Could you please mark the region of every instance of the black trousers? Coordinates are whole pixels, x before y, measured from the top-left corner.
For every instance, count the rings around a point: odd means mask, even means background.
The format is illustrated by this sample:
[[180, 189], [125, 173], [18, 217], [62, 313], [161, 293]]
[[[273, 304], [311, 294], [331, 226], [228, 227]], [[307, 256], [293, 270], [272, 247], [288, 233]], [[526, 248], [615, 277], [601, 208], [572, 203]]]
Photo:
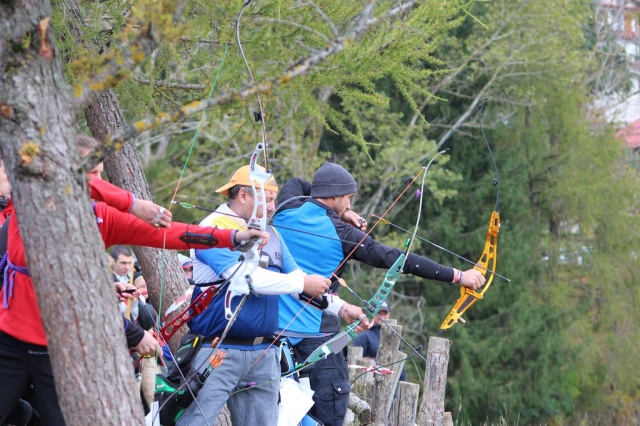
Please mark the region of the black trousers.
[[46, 419], [46, 424], [54, 426], [64, 426], [65, 424], [58, 401], [49, 354], [46, 346], [33, 345], [16, 339], [0, 331], [0, 376], [2, 383], [0, 391], [0, 424], [2, 424], [13, 408], [27, 390], [30, 384], [33, 385], [33, 407], [40, 415], [40, 419]]
[[[341, 353], [331, 354], [324, 359], [311, 365], [300, 372], [301, 377], [308, 375], [311, 389], [315, 392], [313, 396], [314, 404], [310, 411], [311, 415], [320, 421], [326, 426], [342, 426], [348, 406], [349, 395], [351, 388], [347, 360], [347, 348], [345, 347]], [[302, 362], [317, 348], [327, 341], [331, 336], [304, 339], [294, 346], [294, 352], [298, 362]]]

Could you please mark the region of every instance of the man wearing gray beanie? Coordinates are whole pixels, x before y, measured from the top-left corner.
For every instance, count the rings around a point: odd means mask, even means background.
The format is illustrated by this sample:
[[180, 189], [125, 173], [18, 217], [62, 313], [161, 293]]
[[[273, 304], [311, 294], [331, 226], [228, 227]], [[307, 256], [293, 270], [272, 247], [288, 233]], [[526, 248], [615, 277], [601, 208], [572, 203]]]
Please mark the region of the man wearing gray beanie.
[[357, 185], [355, 180], [351, 174], [340, 165], [326, 161], [315, 173], [312, 182], [310, 196], [314, 198], [325, 199], [343, 196], [349, 194], [354, 194], [357, 190]]
[[[330, 293], [338, 294], [339, 282], [334, 278], [341, 277], [346, 267], [345, 258], [350, 258], [378, 268], [389, 269], [404, 251], [378, 243], [360, 229], [359, 216], [351, 210], [351, 199], [357, 190], [356, 181], [348, 171], [338, 164], [326, 162], [316, 171], [311, 183], [295, 178], [288, 181], [281, 189], [273, 222], [284, 240], [299, 267], [307, 273], [313, 273], [332, 279]], [[361, 308], [347, 303], [332, 294], [332, 303], [323, 311], [305, 308], [305, 303], [292, 296], [285, 295], [280, 298], [280, 314], [279, 327], [292, 343], [298, 362], [302, 362], [316, 349], [340, 331], [340, 317], [349, 324], [363, 316], [365, 320], [356, 331], [364, 331], [368, 323]], [[346, 412], [350, 389], [349, 374], [345, 348], [342, 353], [330, 354], [322, 360], [302, 370], [301, 375], [308, 375], [315, 404], [309, 412], [326, 426], [342, 426]], [[474, 290], [484, 285], [485, 279], [481, 273], [473, 269], [462, 271], [439, 264], [425, 257], [410, 253], [406, 260], [403, 273], [438, 281], [457, 284]], [[299, 229], [305, 230], [309, 233], [294, 232]]]

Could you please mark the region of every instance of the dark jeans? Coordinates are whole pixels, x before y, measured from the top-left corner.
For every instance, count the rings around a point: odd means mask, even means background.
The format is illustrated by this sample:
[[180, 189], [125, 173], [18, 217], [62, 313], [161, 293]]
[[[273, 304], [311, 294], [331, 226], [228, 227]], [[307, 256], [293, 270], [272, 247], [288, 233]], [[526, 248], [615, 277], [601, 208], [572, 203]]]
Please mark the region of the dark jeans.
[[47, 347], [30, 344], [18, 340], [0, 331], [0, 377], [2, 381], [2, 389], [0, 393], [0, 424], [1, 424], [32, 383], [33, 387], [33, 408], [38, 411], [42, 419], [47, 419], [46, 424], [56, 426], [61, 426], [65, 424], [57, 398], [51, 364]]
[[[349, 395], [351, 388], [347, 360], [346, 361], [347, 350], [346, 346], [341, 353], [331, 354], [324, 359], [302, 370], [299, 375], [309, 377], [310, 387], [314, 392], [313, 399], [315, 403], [309, 413], [326, 426], [342, 426], [348, 405]], [[317, 348], [327, 341], [331, 336], [304, 339], [294, 347], [294, 352], [298, 362], [302, 362]]]

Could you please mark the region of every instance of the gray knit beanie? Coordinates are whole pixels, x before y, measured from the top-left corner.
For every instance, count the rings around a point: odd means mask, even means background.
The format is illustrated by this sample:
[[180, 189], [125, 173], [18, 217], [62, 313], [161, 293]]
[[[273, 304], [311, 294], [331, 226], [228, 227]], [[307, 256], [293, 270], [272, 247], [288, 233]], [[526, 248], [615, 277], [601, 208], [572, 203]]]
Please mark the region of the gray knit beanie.
[[312, 183], [311, 192], [311, 197], [316, 198], [329, 198], [338, 197], [357, 192], [356, 182], [351, 174], [340, 165], [330, 162], [326, 162], [315, 172]]

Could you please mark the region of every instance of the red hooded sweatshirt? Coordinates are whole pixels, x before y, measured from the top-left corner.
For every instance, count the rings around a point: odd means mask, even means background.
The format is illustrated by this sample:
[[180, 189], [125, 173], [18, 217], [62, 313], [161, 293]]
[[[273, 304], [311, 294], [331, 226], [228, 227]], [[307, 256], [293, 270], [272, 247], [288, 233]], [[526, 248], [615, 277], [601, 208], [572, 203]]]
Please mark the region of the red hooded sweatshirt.
[[[128, 213], [132, 209], [134, 198], [132, 194], [102, 180], [92, 179], [89, 183], [92, 199], [103, 201], [94, 204], [94, 210], [99, 230], [106, 247], [118, 244], [137, 245], [162, 248], [164, 244], [167, 249], [184, 250], [192, 248], [200, 248], [221, 247], [234, 248], [232, 237], [233, 230], [221, 229], [173, 222], [169, 229], [157, 228]], [[17, 271], [13, 276], [13, 296], [8, 298], [8, 307], [6, 308], [0, 303], [0, 330], [21, 341], [46, 347], [47, 342], [35, 293], [30, 276]], [[4, 212], [5, 216], [12, 215], [5, 226], [10, 224], [8, 239], [8, 258], [11, 263], [19, 267], [26, 268], [26, 256], [13, 205], [10, 201]], [[181, 241], [180, 237], [189, 232], [213, 237], [209, 243], [188, 243]], [[0, 294], [1, 301], [10, 287], [6, 281]]]

